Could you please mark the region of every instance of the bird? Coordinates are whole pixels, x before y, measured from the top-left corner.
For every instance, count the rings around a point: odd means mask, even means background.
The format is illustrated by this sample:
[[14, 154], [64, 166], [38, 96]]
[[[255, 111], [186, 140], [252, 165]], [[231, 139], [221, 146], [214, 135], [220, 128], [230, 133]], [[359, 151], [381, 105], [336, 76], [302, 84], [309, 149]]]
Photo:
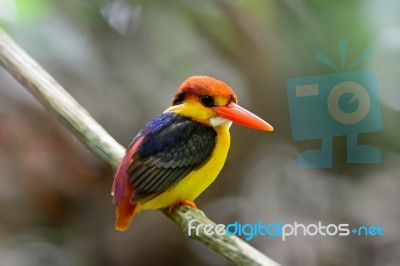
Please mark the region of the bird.
[[172, 104], [163, 113], [147, 123], [141, 131], [134, 137], [118, 167], [115, 174], [111, 192], [116, 214], [115, 229], [119, 231], [127, 230], [134, 216], [143, 210], [167, 208], [171, 211], [182, 204], [196, 208], [194, 201], [217, 177], [224, 165], [230, 146], [230, 135], [229, 130], [233, 122], [243, 126], [264, 131], [273, 131], [273, 127], [265, 121], [237, 104], [238, 100], [233, 90], [224, 82], [209, 76], [192, 76], [183, 81], [172, 100]]

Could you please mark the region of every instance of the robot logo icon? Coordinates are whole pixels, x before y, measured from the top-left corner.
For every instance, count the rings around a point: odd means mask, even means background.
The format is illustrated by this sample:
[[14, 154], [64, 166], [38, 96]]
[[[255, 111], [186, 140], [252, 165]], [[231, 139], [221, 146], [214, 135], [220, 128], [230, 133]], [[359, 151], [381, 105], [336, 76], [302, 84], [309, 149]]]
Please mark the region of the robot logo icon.
[[[332, 168], [332, 137], [337, 136], [347, 136], [347, 163], [379, 163], [381, 159], [381, 153], [376, 147], [369, 145], [359, 145], [356, 140], [359, 133], [375, 132], [381, 130], [382, 124], [377, 93], [377, 84], [375, 71], [368, 69], [352, 71], [323, 75], [289, 79], [286, 83], [293, 139], [297, 141], [317, 139], [321, 139], [321, 149], [304, 151], [299, 157], [299, 166], [305, 168]], [[339, 40], [341, 59], [343, 69], [345, 64], [347, 40]], [[316, 59], [333, 68], [338, 69], [322, 52], [317, 52]], [[368, 49], [356, 61], [349, 69], [359, 64], [372, 55]]]

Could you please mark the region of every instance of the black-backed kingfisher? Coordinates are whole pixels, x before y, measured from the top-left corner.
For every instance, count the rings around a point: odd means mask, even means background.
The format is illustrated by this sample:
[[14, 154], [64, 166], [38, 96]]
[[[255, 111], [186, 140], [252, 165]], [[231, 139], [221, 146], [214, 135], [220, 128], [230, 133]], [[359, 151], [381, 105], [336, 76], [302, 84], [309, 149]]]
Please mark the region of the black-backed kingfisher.
[[194, 201], [216, 178], [223, 166], [230, 146], [230, 139], [229, 128], [233, 122], [251, 128], [267, 131], [273, 131], [273, 127], [263, 120], [237, 104], [237, 96], [229, 86], [223, 82], [208, 76], [193, 76], [184, 81], [179, 88], [169, 108], [162, 114], [151, 121], [138, 133], [131, 143], [116, 172], [112, 189], [113, 201], [116, 206], [116, 230], [125, 231], [130, 224], [134, 215], [145, 209], [154, 209], [170, 207], [170, 210], [181, 204], [185, 204], [195, 207]]

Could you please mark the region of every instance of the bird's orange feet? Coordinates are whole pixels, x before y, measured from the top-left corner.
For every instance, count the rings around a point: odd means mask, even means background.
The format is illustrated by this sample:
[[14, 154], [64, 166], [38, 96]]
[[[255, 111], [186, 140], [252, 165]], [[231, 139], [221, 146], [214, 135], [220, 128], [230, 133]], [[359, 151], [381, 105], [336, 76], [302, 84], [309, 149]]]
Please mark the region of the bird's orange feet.
[[168, 208], [170, 209], [168, 209], [170, 213], [176, 208], [181, 205], [185, 205], [189, 206], [193, 208], [197, 208], [196, 204], [193, 202], [185, 199], [181, 199], [177, 201]]

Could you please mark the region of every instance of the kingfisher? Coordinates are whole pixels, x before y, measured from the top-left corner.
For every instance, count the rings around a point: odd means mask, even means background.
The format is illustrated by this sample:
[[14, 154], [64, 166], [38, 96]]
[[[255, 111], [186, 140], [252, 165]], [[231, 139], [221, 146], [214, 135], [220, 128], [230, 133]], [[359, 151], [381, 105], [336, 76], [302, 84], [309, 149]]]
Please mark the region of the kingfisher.
[[127, 230], [135, 214], [147, 209], [154, 209], [167, 208], [171, 211], [178, 206], [184, 204], [196, 208], [194, 201], [216, 178], [224, 165], [230, 145], [230, 137], [229, 128], [233, 122], [251, 128], [266, 131], [273, 131], [273, 127], [262, 119], [238, 105], [238, 100], [236, 94], [226, 83], [208, 76], [191, 76], [182, 83], [173, 99], [171, 106], [164, 111], [161, 115], [148, 122], [145, 126], [133, 139], [116, 171], [112, 188], [112, 194], [116, 215], [115, 228], [119, 231]]

